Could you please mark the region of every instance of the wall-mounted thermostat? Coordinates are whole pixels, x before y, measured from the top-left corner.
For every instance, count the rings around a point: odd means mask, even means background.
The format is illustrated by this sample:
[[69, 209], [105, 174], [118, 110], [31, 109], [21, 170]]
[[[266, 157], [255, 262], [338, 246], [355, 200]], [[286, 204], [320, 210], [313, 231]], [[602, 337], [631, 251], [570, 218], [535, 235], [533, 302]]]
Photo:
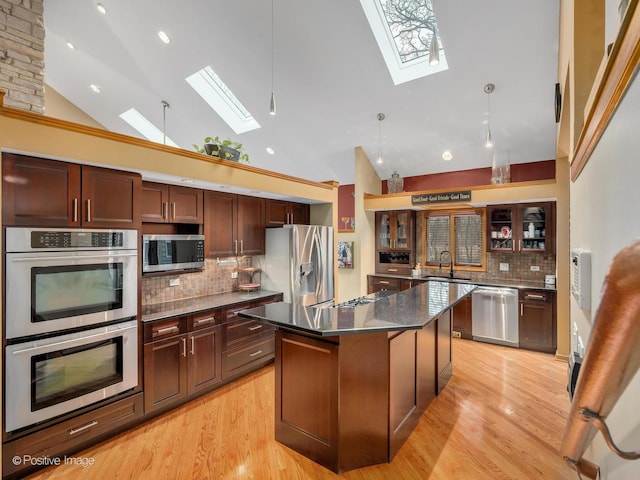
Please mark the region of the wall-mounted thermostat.
[[591, 269], [590, 252], [583, 249], [571, 249], [571, 256], [572, 288], [572, 293], [577, 302], [579, 307], [584, 310], [590, 310], [590, 285]]

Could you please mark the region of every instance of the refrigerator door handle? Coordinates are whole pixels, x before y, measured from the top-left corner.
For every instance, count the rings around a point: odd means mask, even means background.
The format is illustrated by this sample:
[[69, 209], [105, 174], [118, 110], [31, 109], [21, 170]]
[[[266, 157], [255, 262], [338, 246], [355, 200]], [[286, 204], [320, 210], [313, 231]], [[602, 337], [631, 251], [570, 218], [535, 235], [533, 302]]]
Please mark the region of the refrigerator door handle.
[[324, 288], [323, 285], [324, 265], [323, 250], [321, 246], [319, 235], [316, 230], [313, 235], [313, 244], [318, 253], [318, 266], [317, 264], [318, 271], [316, 288], [315, 292], [316, 296], [316, 299], [319, 298]]

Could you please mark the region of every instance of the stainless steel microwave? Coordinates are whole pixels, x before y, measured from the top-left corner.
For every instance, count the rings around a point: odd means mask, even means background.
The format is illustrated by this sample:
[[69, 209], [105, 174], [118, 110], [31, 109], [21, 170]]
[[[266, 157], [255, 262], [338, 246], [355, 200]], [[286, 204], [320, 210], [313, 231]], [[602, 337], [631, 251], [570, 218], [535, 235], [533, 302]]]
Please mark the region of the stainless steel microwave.
[[143, 251], [142, 268], [143, 274], [167, 271], [189, 270], [200, 269], [204, 268], [204, 235], [143, 235]]

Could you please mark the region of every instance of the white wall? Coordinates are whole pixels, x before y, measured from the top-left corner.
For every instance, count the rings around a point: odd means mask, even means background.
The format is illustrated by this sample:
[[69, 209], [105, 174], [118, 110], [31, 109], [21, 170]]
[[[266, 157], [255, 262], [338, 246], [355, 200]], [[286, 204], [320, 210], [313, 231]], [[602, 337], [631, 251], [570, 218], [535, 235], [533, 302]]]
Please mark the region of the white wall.
[[[571, 186], [570, 225], [571, 248], [584, 248], [591, 251], [592, 282], [591, 287], [591, 311], [581, 311], [575, 301], [571, 299], [571, 321], [576, 324], [584, 343], [588, 340], [600, 298], [600, 291], [609, 265], [612, 259], [621, 248], [640, 239], [640, 189], [638, 185], [640, 178], [640, 117], [638, 113], [640, 105], [640, 80], [636, 78], [581, 174]], [[636, 374], [633, 380], [616, 405], [608, 421], [613, 438], [621, 449], [629, 451], [640, 449], [640, 375]], [[640, 477], [640, 461], [623, 461], [609, 451], [599, 433], [584, 457], [600, 465], [602, 480], [626, 480]]]

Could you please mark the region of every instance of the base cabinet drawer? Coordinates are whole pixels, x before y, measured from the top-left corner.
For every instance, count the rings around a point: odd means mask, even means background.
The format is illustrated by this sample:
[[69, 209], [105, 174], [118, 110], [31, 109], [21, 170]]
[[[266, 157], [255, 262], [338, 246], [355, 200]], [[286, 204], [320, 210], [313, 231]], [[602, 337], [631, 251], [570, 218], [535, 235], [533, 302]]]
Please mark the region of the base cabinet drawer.
[[[142, 418], [143, 414], [143, 394], [139, 393], [37, 432], [4, 444], [2, 453], [3, 463], [2, 470], [3, 478], [21, 478], [27, 473], [46, 466], [53, 465], [59, 460], [61, 464], [65, 462], [65, 455], [70, 458], [72, 453], [79, 451], [101, 438], [113, 435], [118, 429]], [[46, 457], [50, 463], [46, 465], [31, 465], [33, 459], [42, 459]]]
[[275, 338], [273, 334], [269, 334], [261, 337], [252, 343], [243, 345], [223, 352], [222, 361], [223, 379], [246, 373], [260, 366], [266, 362], [273, 359], [275, 354]]
[[251, 320], [244, 318], [237, 318], [237, 319], [224, 325], [224, 343], [225, 349], [235, 348], [246, 343], [253, 342], [257, 336], [271, 334], [275, 331], [275, 327], [263, 322]]

